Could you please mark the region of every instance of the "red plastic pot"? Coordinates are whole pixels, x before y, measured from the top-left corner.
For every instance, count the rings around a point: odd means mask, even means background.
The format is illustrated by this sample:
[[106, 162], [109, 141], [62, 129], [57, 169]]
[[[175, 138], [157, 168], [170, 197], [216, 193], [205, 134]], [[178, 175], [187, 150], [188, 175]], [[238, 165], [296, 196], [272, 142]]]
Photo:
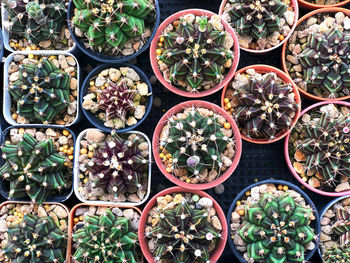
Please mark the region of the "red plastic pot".
[[309, 1], [303, 0], [298, 0], [299, 6], [304, 9], [311, 10], [313, 10], [323, 8], [336, 7], [340, 7], [350, 3], [350, 0], [348, 0], [342, 1], [336, 4], [326, 5], [320, 5], [308, 2]]
[[[316, 189], [317, 188], [312, 187], [306, 182], [304, 182], [295, 170], [289, 156], [289, 143], [290, 133], [286, 136], [284, 150], [285, 155], [285, 159], [288, 166], [291, 172], [297, 180], [307, 188], [312, 191], [321, 195], [333, 197], [336, 197], [350, 195], [350, 190], [341, 192], [328, 192]], [[350, 108], [350, 104], [349, 102], [339, 101], [323, 101], [325, 102], [321, 102], [311, 105], [301, 112], [299, 119], [301, 119], [304, 114], [316, 108], [320, 107], [324, 105], [331, 104], [342, 105]]]
[[[350, 16], [350, 10], [348, 9], [336, 7], [325, 7], [327, 8], [318, 9], [308, 13], [297, 21], [297, 27], [303, 22], [316, 14], [321, 13], [333, 13], [342, 12], [348, 16]], [[332, 99], [328, 98], [324, 98], [316, 96], [303, 90], [298, 86], [297, 87], [299, 91], [305, 98], [316, 101], [333, 101], [333, 102], [342, 100], [346, 100], [350, 99], [350, 95], [342, 97]], [[288, 41], [284, 43], [282, 50], [282, 68], [285, 73], [290, 77], [286, 62], [286, 57], [287, 53], [286, 51], [288, 43]]]
[[[163, 116], [158, 123], [154, 132], [152, 143], [152, 148], [155, 161], [157, 165], [160, 170], [169, 180], [175, 184], [184, 188], [196, 190], [203, 190], [212, 188], [222, 183], [232, 175], [238, 164], [241, 156], [242, 148], [242, 143], [240, 133], [236, 124], [234, 120], [230, 117], [228, 113], [218, 106], [214, 104], [205, 101], [197, 100], [193, 100], [178, 104], [166, 112]], [[186, 108], [192, 107], [193, 106], [206, 108], [212, 110], [225, 118], [227, 122], [229, 122], [233, 131], [233, 135], [235, 140], [235, 155], [232, 161], [232, 165], [218, 178], [211, 182], [200, 184], [193, 184], [187, 183], [181, 180], [177, 177], [167, 171], [159, 155], [160, 153], [158, 148], [160, 135], [165, 124], [170, 117], [182, 111]]]
[[148, 247], [148, 243], [145, 237], [145, 229], [150, 210], [156, 205], [158, 197], [180, 192], [186, 193], [190, 193], [198, 195], [201, 197], [205, 197], [210, 198], [213, 202], [213, 206], [216, 211], [218, 217], [222, 226], [222, 238], [218, 242], [215, 249], [214, 253], [210, 256], [210, 262], [217, 262], [219, 258], [223, 252], [227, 241], [228, 231], [228, 227], [225, 215], [219, 204], [209, 195], [205, 192], [191, 189], [185, 189], [181, 187], [172, 187], [164, 190], [157, 194], [149, 201], [144, 209], [140, 219], [140, 223], [138, 231], [139, 240], [143, 255], [149, 263], [155, 263], [153, 256], [150, 251]]
[[[252, 143], [261, 144], [267, 144], [275, 142], [285, 137], [289, 133], [296, 123], [299, 117], [301, 109], [301, 100], [300, 95], [298, 91], [298, 87], [294, 83], [290, 77], [280, 70], [274, 67], [266, 65], [252, 65], [241, 69], [237, 71], [233, 78], [238, 74], [241, 74], [245, 72], [249, 69], [254, 69], [256, 72], [261, 73], [267, 73], [272, 72], [276, 73], [278, 77], [286, 83], [288, 83], [292, 84], [293, 89], [295, 96], [295, 100], [296, 102], [299, 106], [295, 115], [292, 122], [291, 127], [289, 130], [283, 132], [283, 131], [278, 134], [275, 139], [271, 140], [261, 139], [255, 139], [249, 138], [241, 132], [241, 137], [245, 140]], [[221, 106], [223, 109], [225, 105], [224, 102], [225, 96], [229, 85], [228, 83], [224, 88], [222, 93], [221, 100]]]
[[227, 22], [222, 19], [221, 21], [225, 29], [232, 37], [234, 41], [234, 56], [231, 67], [226, 75], [220, 83], [213, 87], [208, 90], [202, 91], [198, 93], [191, 93], [187, 91], [178, 88], [174, 86], [170, 83], [165, 80], [161, 71], [158, 66], [156, 56], [156, 51], [159, 39], [162, 33], [167, 27], [170, 24], [179, 19], [178, 18], [187, 14], [204, 15], [210, 17], [217, 14], [210, 11], [205, 10], [201, 9], [188, 9], [176, 13], [172, 15], [162, 22], [157, 31], [151, 43], [150, 50], [150, 56], [151, 66], [157, 78], [166, 88], [172, 92], [181, 96], [193, 98], [198, 98], [210, 95], [220, 90], [227, 84], [234, 74], [238, 66], [240, 54], [238, 39], [236, 34], [232, 28]]
[[[246, 48], [240, 47], [240, 49], [245, 51], [248, 52], [256, 54], [265, 54], [280, 47], [282, 45], [287, 42], [287, 41], [290, 37], [294, 31], [296, 26], [297, 26], [297, 23], [299, 15], [299, 10], [298, 1], [296, 0], [291, 0], [291, 6], [293, 7], [294, 13], [295, 14], [293, 26], [292, 26], [290, 31], [287, 36], [286, 35], [283, 41], [282, 41], [277, 45], [268, 49], [261, 50], [257, 50]], [[222, 16], [224, 12], [224, 8], [227, 2], [227, 0], [222, 0], [219, 11], [219, 15]]]

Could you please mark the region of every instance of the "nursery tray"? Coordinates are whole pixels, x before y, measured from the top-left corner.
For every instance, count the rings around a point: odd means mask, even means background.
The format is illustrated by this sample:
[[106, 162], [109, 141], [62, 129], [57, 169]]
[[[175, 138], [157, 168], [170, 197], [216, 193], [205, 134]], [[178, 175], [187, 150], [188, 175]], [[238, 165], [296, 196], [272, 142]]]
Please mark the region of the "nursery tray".
[[[285, 180], [295, 184], [300, 187], [301, 185], [290, 172], [285, 162], [284, 155], [284, 140], [272, 144], [258, 145], [243, 141], [243, 147], [241, 160], [237, 168], [230, 178], [224, 182], [225, 190], [221, 195], [215, 194], [214, 189], [205, 191], [214, 197], [221, 206], [226, 214], [232, 201], [241, 190], [255, 182], [267, 179], [276, 179]], [[188, 99], [179, 96], [168, 91], [158, 82], [153, 85], [154, 104], [150, 113], [146, 119], [137, 129], [152, 138], [154, 130], [159, 120], [166, 111], [175, 105]], [[181, 10], [191, 8], [198, 8], [207, 9], [217, 13], [221, 1], [217, 0], [159, 0], [161, 15], [161, 22], [170, 15]], [[254, 64], [266, 64], [281, 68], [281, 48], [279, 48], [265, 55], [256, 55], [241, 51], [240, 63], [238, 69]], [[162, 175], [154, 162], [152, 168], [152, 189], [150, 197], [167, 187], [174, 185]], [[149, 61], [149, 50], [147, 50], [136, 59], [136, 63], [150, 78], [153, 74]], [[318, 195], [302, 187], [301, 187], [311, 198], [319, 210], [332, 199]], [[85, 69], [87, 65], [93, 66], [100, 64], [84, 55], [76, 55], [82, 70], [82, 80], [87, 76]], [[84, 116], [81, 122], [70, 127], [77, 135], [84, 129], [93, 127]], [[227, 244], [219, 263], [230, 262], [238, 262], [238, 259], [233, 259], [233, 255]], [[201, 99], [220, 105], [221, 90], [215, 94]], [[71, 208], [80, 202], [73, 194], [64, 204]], [[1, 126], [2, 130], [9, 126], [5, 121], [2, 114], [0, 115]], [[314, 262], [322, 262], [316, 252], [311, 261]], [[303, 109], [312, 103], [309, 101], [303, 100]], [[301, 15], [306, 14], [301, 9]], [[9, 54], [5, 52], [5, 57]], [[131, 63], [135, 64], [135, 59]], [[156, 105], [160, 102], [160, 106]]]

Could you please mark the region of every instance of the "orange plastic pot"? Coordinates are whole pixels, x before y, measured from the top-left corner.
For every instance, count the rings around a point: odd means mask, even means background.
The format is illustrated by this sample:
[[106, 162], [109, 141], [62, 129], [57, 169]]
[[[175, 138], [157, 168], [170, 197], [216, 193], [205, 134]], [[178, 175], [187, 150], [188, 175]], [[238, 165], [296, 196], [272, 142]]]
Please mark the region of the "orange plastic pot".
[[302, 0], [298, 0], [299, 6], [304, 9], [311, 10], [313, 10], [323, 8], [340, 7], [350, 3], [350, 0], [345, 0], [336, 4], [326, 5], [320, 5], [308, 2], [309, 1]]
[[[350, 16], [350, 10], [348, 9], [336, 7], [328, 7], [326, 8], [318, 9], [308, 13], [300, 19], [298, 20], [296, 29], [301, 23], [309, 18], [314, 15], [320, 13], [333, 13], [342, 12], [348, 16]], [[342, 97], [332, 99], [328, 98], [324, 98], [316, 96], [308, 92], [303, 90], [298, 86], [297, 87], [299, 91], [305, 98], [315, 101], [335, 101], [346, 100], [350, 99], [350, 95]], [[286, 51], [288, 43], [288, 41], [284, 43], [282, 50], [282, 68], [285, 73], [291, 78], [291, 77], [288, 70], [286, 62], [286, 56], [287, 52]], [[345, 2], [350, 2], [350, 0], [348, 1]]]
[[[274, 67], [266, 65], [252, 65], [241, 69], [237, 71], [232, 80], [234, 79], [237, 74], [241, 74], [245, 72], [249, 69], [253, 69], [259, 73], [265, 73], [274, 72], [283, 82], [291, 84], [295, 95], [295, 100], [298, 105], [298, 108], [294, 117], [291, 125], [289, 129], [290, 130], [282, 131], [277, 135], [275, 139], [271, 140], [261, 139], [255, 139], [249, 138], [241, 132], [241, 137], [245, 140], [252, 143], [261, 144], [266, 144], [273, 143], [285, 137], [292, 129], [295, 125], [299, 117], [301, 110], [301, 100], [297, 85], [294, 83], [290, 77], [282, 71]], [[224, 101], [229, 84], [224, 87], [221, 98], [221, 107], [224, 109], [225, 104]], [[239, 125], [239, 123], [236, 124]]]

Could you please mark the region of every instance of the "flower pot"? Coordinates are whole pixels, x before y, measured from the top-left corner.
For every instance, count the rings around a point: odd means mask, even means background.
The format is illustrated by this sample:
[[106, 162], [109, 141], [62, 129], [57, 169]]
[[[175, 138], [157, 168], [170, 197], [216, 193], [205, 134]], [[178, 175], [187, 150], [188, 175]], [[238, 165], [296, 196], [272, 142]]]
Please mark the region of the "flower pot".
[[[285, 155], [285, 159], [289, 169], [296, 179], [307, 188], [312, 191], [319, 194], [332, 197], [337, 197], [341, 196], [350, 195], [350, 190], [348, 190], [341, 192], [330, 192], [317, 189], [311, 186], [306, 182], [303, 181], [301, 177], [295, 170], [292, 163], [291, 158], [289, 154], [289, 141], [291, 133], [290, 133], [286, 136], [284, 150]], [[305, 114], [312, 110], [328, 104], [333, 104], [337, 105], [342, 106], [342, 105], [350, 108], [350, 103], [341, 101], [323, 101], [325, 102], [320, 102], [312, 105], [303, 110], [300, 115], [299, 120], [301, 120], [304, 114]]]
[[175, 21], [181, 17], [187, 14], [202, 15], [209, 17], [216, 15], [212, 12], [206, 10], [200, 9], [188, 9], [176, 13], [167, 18], [159, 27], [151, 44], [150, 51], [150, 59], [152, 68], [157, 78], [167, 89], [176, 94], [182, 96], [192, 98], [198, 98], [207, 96], [212, 94], [218, 91], [224, 87], [229, 81], [231, 79], [237, 68], [239, 61], [240, 54], [238, 40], [237, 36], [231, 26], [222, 19], [221, 18], [221, 22], [225, 29], [233, 39], [234, 44], [233, 48], [234, 56], [231, 67], [230, 68], [226, 75], [216, 86], [212, 87], [207, 90], [196, 93], [192, 93], [178, 88], [171, 83], [165, 80], [163, 74], [157, 64], [157, 59], [156, 50], [158, 46], [158, 40], [166, 28]]
[[[76, 58], [71, 54], [67, 52], [45, 51], [40, 51], [35, 53], [31, 52], [27, 51], [28, 52], [16, 52], [9, 55], [6, 59], [4, 66], [4, 72], [3, 79], [4, 83], [3, 96], [3, 114], [6, 121], [11, 125], [23, 125], [12, 118], [11, 106], [13, 108], [12, 100], [12, 96], [9, 92], [9, 80], [10, 74], [8, 73], [8, 69], [11, 63], [16, 55], [28, 55], [29, 53], [33, 53], [34, 55], [45, 56], [49, 57], [50, 56], [59, 55], [70, 56], [75, 60], [76, 64], [75, 66], [77, 75], [76, 74], [77, 85], [76, 92], [77, 90], [76, 107], [76, 115], [73, 121], [65, 125], [51, 124], [50, 125], [58, 128], [61, 127], [68, 127], [74, 125], [80, 121], [79, 98], [79, 91], [80, 75], [81, 73], [79, 64]], [[42, 125], [42, 123], [30, 123], [25, 126]]]
[[[61, 128], [53, 126], [35, 125], [28, 126], [24, 125], [20, 125], [18, 126], [11, 126], [5, 129], [1, 135], [1, 145], [3, 145], [7, 139], [10, 133], [11, 129], [29, 128], [44, 129], [48, 129], [50, 128], [58, 130], [67, 130], [72, 135], [73, 141], [74, 139], [73, 146], [74, 146], [76, 140], [76, 136], [74, 132], [67, 128]], [[61, 203], [66, 201], [69, 199], [73, 192], [73, 182], [72, 180], [72, 185], [67, 194], [64, 195], [48, 196], [45, 201], [48, 202], [57, 202]], [[3, 198], [8, 199], [9, 199], [9, 185], [1, 176], [0, 181], [0, 194]], [[13, 200], [17, 202], [18, 201], [30, 201], [29, 197], [28, 196], [24, 198], [12, 199]], [[2, 157], [0, 160], [1, 167], [4, 163], [4, 159]]]
[[[299, 18], [299, 10], [298, 1], [296, 0], [291, 0], [291, 4], [289, 4], [293, 7], [295, 16], [294, 17], [294, 22], [289, 33], [284, 38], [279, 44], [270, 48], [262, 50], [256, 50], [248, 48], [240, 47], [241, 50], [255, 54], [265, 54], [280, 47], [281, 46], [285, 43], [286, 43], [294, 31], [297, 24], [298, 16]], [[219, 11], [219, 15], [222, 16], [224, 13], [225, 5], [226, 5], [228, 1], [226, 0], [222, 0]]]
[[[141, 81], [147, 84], [149, 91], [151, 95], [147, 97], [146, 111], [144, 115], [135, 125], [129, 126], [116, 130], [119, 133], [128, 132], [126, 131], [132, 130], [139, 126], [147, 117], [151, 110], [153, 101], [153, 97], [152, 86], [149, 79], [141, 69], [136, 66], [130, 64], [124, 63], [119, 64], [103, 64], [96, 67], [91, 71], [85, 79], [82, 87], [80, 93], [80, 103], [83, 106], [84, 98], [88, 93], [89, 89], [89, 84], [91, 79], [102, 71], [109, 68], [115, 68], [119, 69], [121, 67], [128, 67], [134, 69], [140, 77]], [[86, 117], [95, 127], [106, 132], [111, 132], [112, 128], [105, 126], [102, 120], [101, 120], [94, 114], [89, 110], [83, 109], [85, 107], [81, 106], [83, 112]]]
[[[113, 204], [108, 205], [104, 204], [97, 204], [85, 203], [81, 203], [76, 205], [71, 209], [70, 213], [68, 229], [68, 235], [69, 237], [67, 251], [67, 263], [69, 263], [73, 262], [72, 257], [74, 253], [73, 248], [73, 233], [74, 221], [73, 221], [77, 209], [83, 207], [94, 207], [92, 206], [100, 207], [117, 208], [126, 209], [130, 209], [128, 208], [135, 210], [138, 214], [142, 214], [141, 210], [139, 208], [125, 205], [126, 206], [111, 205]], [[143, 256], [141, 262], [143, 263], [144, 261]]]
[[[228, 211], [226, 219], [229, 226], [231, 225], [231, 214], [235, 211], [237, 201], [244, 199], [245, 193], [254, 187], [266, 184], [283, 185], [287, 186], [293, 190], [297, 192], [305, 199], [306, 203], [310, 205], [313, 211], [315, 218], [316, 218], [312, 225], [315, 231], [315, 236], [318, 236], [320, 232], [320, 219], [316, 208], [313, 202], [307, 194], [303, 192], [300, 188], [293, 184], [286, 181], [278, 180], [266, 180], [259, 182], [255, 183], [247, 187], [240, 192], [233, 201]], [[228, 243], [230, 248], [234, 255], [238, 258], [240, 262], [245, 263], [247, 262], [242, 253], [238, 251], [231, 237], [230, 230], [229, 233]], [[317, 248], [317, 244], [319, 237], [317, 237], [317, 240], [314, 240], [315, 247], [311, 250], [305, 255], [305, 260], [308, 261], [312, 257], [315, 252]]]
[[98, 61], [105, 63], [120, 63], [125, 62], [131, 60], [135, 58], [146, 50], [149, 46], [154, 36], [159, 24], [160, 20], [160, 11], [159, 7], [158, 0], [154, 0], [155, 10], [155, 20], [153, 30], [151, 35], [141, 49], [134, 53], [130, 55], [124, 56], [123, 55], [119, 56], [111, 56], [92, 51], [91, 49], [86, 48], [82, 39], [78, 37], [75, 33], [71, 23], [74, 12], [75, 5], [72, 0], [69, 2], [67, 14], [67, 18], [69, 22], [68, 25], [71, 35], [78, 48], [86, 55]]
[[79, 184], [80, 180], [79, 176], [80, 172], [79, 166], [79, 159], [81, 146], [80, 145], [81, 140], [83, 139], [89, 130], [99, 130], [97, 129], [86, 129], [81, 132], [78, 137], [76, 141], [75, 148], [75, 154], [74, 161], [75, 159], [74, 170], [74, 192], [76, 196], [81, 202], [93, 205], [114, 205], [120, 206], [118, 205], [124, 206], [122, 205], [131, 206], [138, 206], [144, 203], [148, 198], [150, 194], [151, 188], [151, 144], [148, 138], [144, 133], [136, 131], [129, 131], [125, 134], [137, 134], [143, 137], [148, 143], [149, 158], [148, 177], [148, 183], [145, 196], [140, 202], [114, 202], [95, 200], [90, 200], [83, 198], [79, 191]]
[[336, 4], [325, 5], [321, 5], [315, 4], [305, 0], [298, 0], [299, 6], [304, 9], [311, 10], [313, 10], [323, 8], [339, 7], [344, 6], [350, 3], [350, 1], [348, 0], [344, 0]]
[[[267, 144], [275, 142], [285, 137], [296, 123], [300, 114], [301, 108], [301, 101], [299, 93], [297, 87], [289, 77], [285, 73], [278, 69], [274, 67], [266, 65], [251, 65], [253, 66], [248, 66], [236, 72], [232, 79], [233, 81], [237, 74], [241, 74], [245, 72], [250, 69], [254, 69], [258, 73], [266, 73], [273, 72], [285, 83], [291, 83], [295, 96], [295, 101], [298, 105], [298, 108], [296, 112], [289, 130], [281, 131], [278, 135], [274, 136], [277, 138], [271, 140], [265, 139], [250, 138], [246, 135], [241, 132], [241, 137], [245, 140], [252, 143], [263, 144]], [[225, 104], [224, 100], [226, 96], [226, 93], [229, 87], [228, 83], [224, 88], [222, 93], [221, 100], [221, 107], [224, 108]], [[239, 126], [239, 121], [238, 124]]]
[[[308, 13], [298, 20], [297, 25], [295, 30], [297, 30], [299, 25], [303, 24], [305, 22], [311, 17], [316, 16], [314, 15], [325, 13], [323, 14], [331, 13], [335, 14], [338, 12], [343, 12], [345, 15], [350, 16], [350, 10], [345, 8], [333, 7], [328, 7], [327, 5], [327, 7], [319, 9], [313, 11]], [[315, 101], [333, 101], [346, 100], [350, 99], [350, 95], [334, 98], [329, 98], [317, 96], [309, 92], [304, 90], [297, 85], [298, 89], [302, 96], [308, 99]], [[285, 73], [294, 81], [291, 76], [288, 69], [286, 57], [288, 53], [287, 49], [289, 45], [289, 41], [288, 41], [284, 43], [282, 50], [282, 58], [281, 56], [282, 64], [282, 68]], [[350, 2], [350, 1], [343, 1], [346, 2]], [[299, 2], [303, 2], [305, 1], [301, 1]]]
[[216, 245], [215, 251], [213, 253], [210, 258], [210, 262], [217, 262], [224, 250], [227, 239], [228, 228], [226, 223], [225, 216], [219, 204], [209, 195], [205, 192], [191, 189], [185, 189], [181, 187], [172, 187], [162, 191], [158, 193], [148, 202], [143, 211], [140, 220], [140, 225], [138, 230], [138, 234], [143, 255], [149, 263], [155, 263], [155, 262], [151, 253], [148, 246], [148, 243], [145, 237], [145, 228], [147, 223], [147, 219], [149, 215], [151, 209], [156, 205], [158, 197], [163, 196], [170, 194], [177, 193], [191, 193], [203, 197], [210, 198], [213, 202], [213, 206], [216, 211], [218, 219], [219, 219], [222, 226], [222, 230], [221, 237]]
[[[241, 156], [242, 144], [239, 131], [237, 126], [233, 119], [222, 109], [216, 105], [205, 101], [195, 100], [181, 103], [175, 106], [166, 112], [163, 116], [158, 123], [154, 132], [152, 144], [152, 148], [155, 161], [158, 167], [163, 174], [171, 181], [175, 184], [180, 186], [184, 188], [196, 190], [203, 190], [207, 189], [212, 188], [222, 183], [232, 175], [238, 164]], [[233, 132], [233, 136], [235, 143], [235, 152], [232, 164], [221, 176], [210, 182], [198, 184], [194, 184], [185, 182], [181, 180], [176, 176], [171, 173], [166, 171], [166, 168], [162, 161], [160, 157], [159, 140], [164, 126], [168, 119], [177, 113], [182, 112], [185, 108], [192, 107], [202, 107], [210, 110], [223, 116], [230, 125]]]

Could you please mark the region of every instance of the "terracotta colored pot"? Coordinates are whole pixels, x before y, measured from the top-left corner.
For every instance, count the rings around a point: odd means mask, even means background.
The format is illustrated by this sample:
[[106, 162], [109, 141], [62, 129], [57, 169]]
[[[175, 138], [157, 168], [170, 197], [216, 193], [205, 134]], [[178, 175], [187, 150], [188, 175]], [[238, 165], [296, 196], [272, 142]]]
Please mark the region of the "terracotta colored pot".
[[142, 252], [146, 259], [150, 263], [155, 263], [153, 256], [148, 248], [148, 244], [147, 239], [145, 236], [145, 229], [150, 210], [156, 205], [158, 197], [180, 192], [186, 193], [190, 193], [198, 195], [201, 197], [205, 197], [210, 198], [213, 202], [213, 206], [215, 209], [218, 217], [222, 226], [222, 238], [218, 242], [215, 249], [214, 253], [210, 256], [210, 262], [217, 262], [224, 250], [227, 241], [228, 231], [228, 227], [226, 221], [225, 215], [219, 204], [209, 195], [205, 192], [191, 189], [185, 189], [181, 187], [172, 187], [162, 191], [157, 194], [149, 201], [144, 209], [140, 219], [140, 223], [138, 231], [139, 240]]
[[[152, 143], [152, 149], [155, 161], [158, 167], [163, 174], [171, 181], [175, 184], [184, 188], [196, 190], [203, 190], [212, 188], [222, 183], [232, 175], [238, 164], [240, 159], [242, 150], [242, 146], [241, 137], [237, 126], [234, 120], [230, 117], [228, 113], [218, 106], [214, 104], [205, 101], [197, 100], [193, 100], [178, 104], [166, 112], [163, 116], [158, 123], [154, 132]], [[159, 150], [158, 148], [160, 135], [165, 124], [170, 117], [178, 113], [183, 111], [184, 108], [192, 107], [193, 106], [206, 108], [212, 110], [225, 118], [227, 122], [229, 122], [233, 131], [235, 142], [235, 155], [232, 161], [232, 165], [218, 178], [211, 182], [199, 184], [193, 184], [187, 183], [181, 180], [177, 177], [167, 171], [159, 155]]]
[[[312, 16], [319, 13], [333, 13], [342, 12], [348, 16], [350, 16], [350, 10], [348, 9], [336, 7], [325, 7], [327, 8], [318, 9], [308, 13], [300, 19], [298, 20], [297, 25], [297, 26]], [[350, 99], [350, 95], [333, 99], [328, 98], [324, 98], [316, 96], [308, 92], [303, 90], [298, 86], [297, 86], [299, 91], [305, 98], [316, 101], [334, 101], [345, 100]], [[288, 41], [284, 43], [282, 50], [282, 68], [285, 73], [290, 77], [286, 62], [287, 49]], [[350, 2], [350, 0], [349, 1], [346, 2]]]
[[[303, 181], [299, 175], [296, 172], [290, 159], [289, 152], [289, 143], [290, 133], [286, 136], [285, 143], [284, 151], [285, 155], [285, 159], [289, 168], [291, 172], [297, 180], [307, 188], [312, 191], [321, 195], [323, 195], [333, 197], [337, 197], [341, 196], [350, 195], [350, 190], [345, 191], [341, 192], [328, 192], [316, 189], [316, 188], [311, 187], [308, 183]], [[342, 105], [350, 108], [350, 104], [349, 102], [339, 101], [323, 101], [325, 102], [320, 102], [312, 105], [303, 110], [300, 115], [299, 119], [301, 119], [304, 114], [312, 110], [321, 106], [329, 104], [333, 104]]]
[[[284, 81], [286, 83], [291, 83], [292, 85], [295, 96], [296, 103], [299, 105], [298, 109], [293, 119], [293, 121], [289, 130], [282, 132], [276, 136], [276, 138], [272, 140], [260, 139], [255, 139], [249, 138], [241, 132], [241, 137], [245, 140], [252, 143], [261, 144], [267, 144], [275, 142], [281, 139], [287, 135], [294, 126], [296, 124], [297, 120], [299, 117], [301, 109], [301, 100], [300, 95], [298, 91], [297, 85], [292, 81], [290, 77], [280, 70], [274, 67], [266, 65], [253, 65], [240, 69], [240, 70], [236, 72], [232, 79], [232, 81], [237, 74], [241, 74], [245, 72], [249, 69], [254, 69], [259, 73], [267, 73], [272, 72], [276, 73], [278, 77]], [[228, 83], [224, 88], [222, 93], [221, 100], [221, 106], [223, 109], [225, 105], [224, 102], [225, 96], [229, 85]]]
[[336, 4], [326, 5], [320, 5], [308, 2], [309, 1], [302, 0], [298, 0], [299, 6], [304, 9], [311, 10], [319, 9], [321, 8], [325, 8], [340, 7], [350, 3], [350, 0], [345, 0]]
[[198, 98], [210, 95], [220, 90], [227, 84], [234, 74], [237, 68], [239, 61], [240, 53], [237, 35], [229, 24], [222, 19], [221, 21], [225, 29], [232, 37], [234, 41], [234, 56], [233, 60], [232, 65], [228, 72], [221, 82], [216, 85], [208, 90], [202, 91], [198, 93], [191, 93], [187, 91], [179, 89], [168, 82], [164, 79], [163, 74], [159, 68], [157, 62], [156, 55], [156, 51], [159, 39], [162, 33], [168, 25], [177, 20], [178, 18], [187, 14], [204, 15], [210, 17], [217, 14], [210, 11], [205, 10], [201, 9], [188, 9], [176, 13], [167, 18], [159, 27], [152, 41], [150, 48], [150, 59], [152, 68], [157, 78], [168, 90], [181, 96], [192, 98]]
[[[295, 16], [293, 26], [292, 26], [290, 31], [283, 41], [282, 41], [277, 45], [273, 47], [267, 49], [261, 50], [255, 50], [247, 48], [240, 47], [240, 49], [245, 51], [248, 52], [256, 54], [265, 54], [280, 47], [282, 45], [287, 42], [287, 41], [290, 37], [294, 31], [296, 26], [297, 26], [297, 22], [299, 17], [299, 10], [298, 1], [296, 0], [291, 0], [291, 4], [293, 7]], [[219, 11], [219, 15], [222, 16], [224, 12], [224, 8], [227, 2], [227, 0], [222, 0]]]
[[[123, 209], [133, 209], [139, 213], [141, 215], [142, 213], [140, 209], [136, 207], [128, 206], [107, 205], [99, 204], [98, 204], [79, 203], [72, 208], [70, 214], [68, 228], [68, 237], [69, 235], [67, 250], [67, 263], [71, 263], [73, 254], [72, 255], [73, 249], [73, 229], [74, 225], [73, 218], [74, 220], [76, 210], [80, 207], [88, 207], [92, 206], [99, 207], [104, 207], [113, 208], [117, 207]], [[141, 262], [144, 262], [143, 257]]]

